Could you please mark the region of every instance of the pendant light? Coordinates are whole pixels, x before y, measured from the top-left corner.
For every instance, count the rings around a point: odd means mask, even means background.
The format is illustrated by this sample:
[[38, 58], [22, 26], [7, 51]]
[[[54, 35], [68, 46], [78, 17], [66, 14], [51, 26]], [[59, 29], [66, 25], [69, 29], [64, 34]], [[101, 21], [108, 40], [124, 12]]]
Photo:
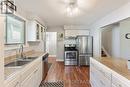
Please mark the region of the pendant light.
[[2, 1], [1, 2], [1, 14], [13, 14], [17, 9], [15, 4], [14, 6], [14, 1], [10, 0], [4, 0]]

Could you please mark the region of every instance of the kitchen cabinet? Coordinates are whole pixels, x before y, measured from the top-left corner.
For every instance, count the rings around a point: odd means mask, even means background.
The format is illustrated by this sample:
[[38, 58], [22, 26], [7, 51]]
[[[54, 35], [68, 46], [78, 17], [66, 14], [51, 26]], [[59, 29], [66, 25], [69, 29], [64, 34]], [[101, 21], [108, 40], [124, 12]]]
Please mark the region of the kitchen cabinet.
[[130, 87], [130, 85], [128, 86], [128, 84], [123, 81], [118, 75], [114, 74], [112, 76], [112, 81], [113, 87], [126, 87]]
[[41, 26], [41, 30], [40, 28], [41, 32], [41, 40], [44, 41], [45, 41], [46, 33], [46, 27], [45, 26]]
[[89, 30], [82, 30], [78, 29], [80, 30], [65, 30], [65, 36], [67, 37], [71, 37], [69, 36], [75, 37], [79, 35], [89, 35]]
[[90, 58], [90, 82], [92, 86], [93, 87], [130, 87], [130, 85], [128, 84], [130, 84], [129, 80], [128, 80], [117, 73], [109, 68], [103, 64], [99, 62], [92, 58]]
[[34, 83], [34, 87], [39, 87], [40, 83], [42, 80], [42, 64], [40, 64], [38, 68], [34, 71], [34, 80], [35, 78]]
[[16, 76], [15, 78], [11, 79], [11, 81], [8, 81], [10, 82], [6, 84], [5, 87], [20, 87], [20, 76]]
[[38, 41], [44, 40], [45, 32], [45, 28], [46, 30], [45, 26], [42, 25], [38, 22], [34, 20], [35, 21], [29, 21], [27, 24], [27, 40], [30, 41], [35, 41], [33, 42]]
[[28, 77], [27, 75], [27, 78], [21, 83], [21, 87], [39, 87], [40, 84], [42, 80], [42, 62], [41, 62], [37, 63], [37, 65], [35, 64], [36, 65], [31, 67], [37, 67], [32, 71], [30, 73]]
[[42, 80], [42, 57], [39, 57], [39, 58], [33, 61], [31, 61], [33, 62], [29, 64], [23, 68], [20, 72], [20, 73], [15, 76], [14, 76], [10, 79], [8, 80], [10, 81], [6, 81], [5, 86], [6, 87], [39, 87], [40, 84]]
[[25, 79], [21, 84], [21, 87], [34, 87], [34, 83], [33, 79], [34, 81], [34, 77], [33, 73]]
[[90, 73], [91, 76], [91, 80], [93, 83], [93, 85], [92, 83], [93, 87], [111, 87], [111, 78], [110, 80], [111, 74], [110, 73], [106, 73], [106, 71], [102, 68], [98, 66], [97, 65], [97, 64], [91, 62], [90, 67], [91, 65], [90, 70], [91, 75]]
[[41, 76], [42, 78], [41, 73], [41, 72], [40, 68], [36, 68], [38, 69], [34, 69], [36, 70], [28, 76], [21, 84], [21, 87], [39, 87], [41, 81], [42, 81], [40, 77]]

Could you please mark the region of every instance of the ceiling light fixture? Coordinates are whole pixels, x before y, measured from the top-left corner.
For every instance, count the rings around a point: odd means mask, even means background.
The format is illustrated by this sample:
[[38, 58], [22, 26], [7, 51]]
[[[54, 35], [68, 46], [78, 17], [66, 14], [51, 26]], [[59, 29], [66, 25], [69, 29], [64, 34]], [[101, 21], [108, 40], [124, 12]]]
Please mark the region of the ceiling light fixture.
[[77, 0], [73, 0], [71, 1], [70, 1], [66, 9], [67, 11], [67, 15], [72, 17], [73, 16], [79, 13], [78, 12], [79, 8], [78, 10]]

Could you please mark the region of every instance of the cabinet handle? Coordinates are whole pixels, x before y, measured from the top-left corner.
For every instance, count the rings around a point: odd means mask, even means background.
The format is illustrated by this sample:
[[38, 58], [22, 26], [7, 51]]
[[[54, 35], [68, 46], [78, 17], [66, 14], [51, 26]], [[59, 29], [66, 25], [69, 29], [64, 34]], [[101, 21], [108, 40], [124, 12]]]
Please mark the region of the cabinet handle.
[[101, 72], [105, 77], [105, 72], [101, 70]]
[[121, 83], [120, 85], [119, 83], [119, 87], [122, 87]]
[[39, 70], [37, 68], [37, 71], [36, 69], [34, 73], [35, 73]]
[[17, 82], [14, 87], [17, 87], [19, 83], [20, 82]]
[[100, 79], [100, 83], [105, 86], [105, 85]]

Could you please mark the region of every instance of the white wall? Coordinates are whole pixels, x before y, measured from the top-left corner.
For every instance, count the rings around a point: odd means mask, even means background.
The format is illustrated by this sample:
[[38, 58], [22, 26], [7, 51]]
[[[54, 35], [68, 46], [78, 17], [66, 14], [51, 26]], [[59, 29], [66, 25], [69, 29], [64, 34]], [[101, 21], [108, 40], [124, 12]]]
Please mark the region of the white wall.
[[120, 44], [120, 39], [121, 41], [120, 34], [120, 27], [119, 23], [117, 24], [113, 24], [103, 28], [102, 33], [101, 37], [102, 35], [101, 42], [102, 40], [102, 45], [107, 53], [108, 55], [109, 56], [117, 58], [120, 57], [120, 47], [121, 49]]
[[91, 31], [91, 35], [93, 35], [94, 39], [94, 57], [100, 57], [100, 53], [101, 49], [100, 51], [101, 47], [101, 39], [100, 41], [101, 35], [100, 37], [101, 33], [100, 34], [101, 30], [101, 27], [111, 24], [115, 22], [118, 22], [119, 21], [127, 18], [130, 17], [130, 12], [129, 7], [130, 9], [130, 3], [127, 4], [120, 8], [109, 14], [100, 20], [96, 22], [92, 25], [90, 27]]
[[120, 26], [118, 24], [117, 26], [113, 26], [112, 31], [112, 57], [119, 58], [120, 56], [120, 49], [121, 51], [120, 46]]
[[[64, 40], [58, 40], [57, 43], [57, 61], [63, 61], [64, 59]], [[51, 32], [64, 33], [65, 32], [63, 28], [63, 27], [58, 26], [54, 26], [52, 27], [48, 27], [47, 32]]]
[[127, 33], [130, 33], [130, 20], [126, 20], [121, 22], [120, 23], [120, 41], [121, 39], [120, 44], [121, 49], [120, 52], [121, 50], [120, 54], [121, 52], [121, 57], [126, 59], [130, 59], [130, 39], [126, 39], [125, 36]]
[[104, 29], [103, 28], [102, 35], [102, 46], [106, 51], [109, 56], [113, 55], [112, 54], [112, 29], [110, 28], [106, 29], [108, 28]]

